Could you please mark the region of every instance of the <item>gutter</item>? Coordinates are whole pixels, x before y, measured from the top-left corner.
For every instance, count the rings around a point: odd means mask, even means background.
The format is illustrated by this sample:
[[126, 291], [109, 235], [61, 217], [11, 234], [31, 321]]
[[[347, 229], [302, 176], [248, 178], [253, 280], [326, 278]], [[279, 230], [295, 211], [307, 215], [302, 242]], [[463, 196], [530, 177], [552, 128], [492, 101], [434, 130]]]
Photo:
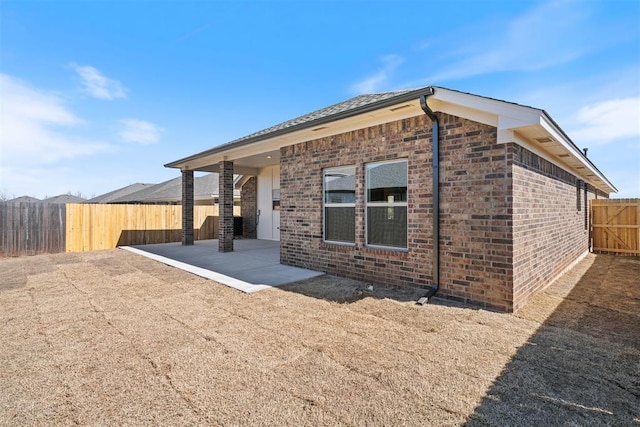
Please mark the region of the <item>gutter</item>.
[[440, 154], [439, 145], [439, 122], [437, 117], [427, 104], [427, 98], [435, 93], [434, 87], [429, 87], [427, 93], [420, 96], [420, 104], [422, 109], [432, 122], [432, 196], [433, 200], [432, 204], [433, 238], [432, 236], [433, 245], [432, 276], [434, 285], [429, 290], [426, 294], [417, 301], [418, 304], [422, 305], [428, 302], [439, 290], [440, 274], [440, 260], [439, 262], [440, 248], [439, 240], [440, 225], [439, 210], [440, 212], [439, 191], [439, 158]]

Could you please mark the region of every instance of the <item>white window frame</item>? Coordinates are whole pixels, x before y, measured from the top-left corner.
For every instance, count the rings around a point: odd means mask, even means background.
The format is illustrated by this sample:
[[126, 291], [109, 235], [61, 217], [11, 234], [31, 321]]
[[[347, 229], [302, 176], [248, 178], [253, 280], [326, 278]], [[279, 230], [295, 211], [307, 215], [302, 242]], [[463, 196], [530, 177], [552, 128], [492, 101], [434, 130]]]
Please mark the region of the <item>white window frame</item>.
[[[408, 169], [409, 163], [407, 158], [401, 158], [392, 160], [369, 163], [365, 164], [365, 169], [364, 173], [365, 177], [364, 189], [365, 193], [364, 201], [365, 231], [365, 247], [404, 252], [408, 252], [408, 202], [409, 198], [408, 183], [408, 177], [409, 173]], [[371, 207], [405, 207], [407, 210], [406, 218], [407, 218], [406, 228], [407, 238], [407, 243], [405, 247], [381, 245], [375, 244], [370, 244], [368, 233], [369, 227], [368, 208]], [[407, 164], [407, 173], [406, 180], [407, 196], [406, 194], [407, 201], [403, 202], [369, 202], [369, 173], [368, 171], [370, 167], [390, 163], [399, 163], [403, 162]]]
[[327, 240], [326, 235], [327, 228], [326, 219], [326, 208], [352, 208], [355, 214], [355, 179], [354, 182], [354, 203], [326, 203], [326, 183], [325, 176], [332, 171], [342, 170], [346, 168], [353, 168], [356, 181], [357, 179], [357, 173], [356, 164], [351, 165], [345, 165], [323, 169], [322, 176], [322, 199], [323, 203], [322, 210], [322, 218], [323, 240], [326, 243], [349, 246], [355, 246], [355, 215], [354, 216], [354, 223], [352, 224], [354, 229], [354, 241], [352, 242], [331, 240]]

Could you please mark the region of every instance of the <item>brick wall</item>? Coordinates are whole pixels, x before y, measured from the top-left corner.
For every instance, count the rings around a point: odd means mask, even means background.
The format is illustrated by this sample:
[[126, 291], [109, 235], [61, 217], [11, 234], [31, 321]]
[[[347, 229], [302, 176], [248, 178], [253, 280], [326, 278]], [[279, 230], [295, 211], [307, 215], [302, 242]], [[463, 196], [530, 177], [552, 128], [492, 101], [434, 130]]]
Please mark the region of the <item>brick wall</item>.
[[[281, 148], [281, 263], [315, 269], [371, 282], [400, 286], [429, 287], [432, 283], [432, 264], [431, 123], [425, 115]], [[512, 253], [509, 187], [506, 183], [507, 164], [504, 145], [496, 145], [496, 128], [451, 116], [439, 114], [441, 122], [441, 280], [440, 295], [506, 311], [512, 309]], [[365, 247], [364, 192], [364, 168], [366, 163], [399, 158], [408, 158], [408, 251], [374, 249]], [[322, 241], [322, 172], [325, 168], [356, 164], [356, 229], [354, 246], [327, 244]]]
[[506, 311], [512, 311], [512, 275], [513, 253], [510, 190], [505, 145], [496, 143], [497, 133], [496, 128], [451, 116], [443, 116], [440, 120], [441, 134], [441, 188], [440, 192], [441, 226], [441, 284], [450, 298], [476, 304], [484, 307]]
[[182, 245], [193, 245], [194, 241], [193, 223], [194, 191], [194, 172], [191, 170], [182, 170], [182, 194], [181, 198], [182, 212]]
[[233, 251], [234, 226], [233, 213], [233, 191], [234, 187], [233, 180], [233, 162], [227, 161], [220, 161], [219, 165], [219, 233], [218, 237], [219, 243], [219, 252], [229, 252]]
[[241, 194], [241, 215], [243, 219], [243, 237], [253, 239], [257, 238], [257, 178], [254, 176], [248, 179], [242, 187]]
[[[588, 220], [588, 200], [595, 198], [595, 189], [589, 186], [586, 200], [583, 182], [577, 182], [577, 177], [524, 148], [515, 144], [508, 144], [508, 155], [512, 173], [513, 199], [514, 279], [514, 310], [523, 306], [532, 294], [546, 286], [589, 249]], [[578, 185], [581, 191], [579, 197], [577, 190]]]

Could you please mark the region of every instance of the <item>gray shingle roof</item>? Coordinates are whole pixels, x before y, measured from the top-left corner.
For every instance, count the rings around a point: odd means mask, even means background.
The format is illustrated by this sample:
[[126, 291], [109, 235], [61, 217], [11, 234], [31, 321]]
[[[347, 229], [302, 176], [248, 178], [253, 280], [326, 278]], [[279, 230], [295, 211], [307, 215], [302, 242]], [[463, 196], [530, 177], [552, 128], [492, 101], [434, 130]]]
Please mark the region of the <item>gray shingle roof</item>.
[[13, 203], [21, 202], [36, 203], [41, 201], [40, 199], [29, 196], [21, 196], [16, 198], [8, 200], [10, 202], [15, 202]]
[[135, 183], [116, 190], [97, 196], [91, 199], [87, 200], [87, 203], [109, 203], [116, 199], [124, 197], [128, 195], [139, 191], [145, 188], [151, 187], [156, 184], [144, 183]]
[[60, 195], [52, 197], [42, 200], [42, 202], [49, 203], [60, 203], [64, 204], [69, 203], [82, 203], [86, 202], [86, 199], [68, 194], [62, 194], [64, 195]]
[[322, 118], [329, 117], [371, 104], [401, 95], [412, 91], [415, 89], [407, 89], [395, 91], [360, 95], [347, 100], [315, 111], [284, 122], [259, 131], [238, 139], [228, 142], [231, 144], [245, 140], [249, 140], [259, 136], [265, 135], [299, 125], [318, 120]]
[[112, 200], [110, 203], [136, 203], [163, 200], [173, 200], [177, 201], [181, 200], [181, 178], [179, 177], [157, 184], [146, 187], [139, 190]]
[[[110, 201], [110, 203], [141, 203], [164, 202], [180, 202], [182, 195], [182, 178], [178, 177], [155, 185], [151, 185], [140, 190], [115, 199]], [[219, 192], [219, 177], [217, 173], [212, 173], [194, 178], [194, 198], [198, 200], [206, 199], [210, 199], [214, 196], [218, 196]], [[234, 196], [239, 197], [240, 192], [234, 189]]]

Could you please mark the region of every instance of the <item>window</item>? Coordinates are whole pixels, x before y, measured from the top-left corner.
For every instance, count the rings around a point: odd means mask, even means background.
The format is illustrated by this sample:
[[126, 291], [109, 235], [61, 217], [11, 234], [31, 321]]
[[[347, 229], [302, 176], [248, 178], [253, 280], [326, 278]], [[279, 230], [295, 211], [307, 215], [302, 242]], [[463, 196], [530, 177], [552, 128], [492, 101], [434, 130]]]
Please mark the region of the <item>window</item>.
[[329, 242], [350, 243], [355, 243], [355, 166], [344, 166], [335, 168], [325, 169], [323, 174], [324, 208], [324, 240]]
[[581, 180], [577, 179], [579, 180], [576, 180], [576, 209], [578, 212], [581, 211], [581, 189], [582, 185], [581, 184]]
[[407, 248], [407, 160], [401, 160], [379, 163], [366, 164], [366, 215], [367, 245], [400, 248]]

